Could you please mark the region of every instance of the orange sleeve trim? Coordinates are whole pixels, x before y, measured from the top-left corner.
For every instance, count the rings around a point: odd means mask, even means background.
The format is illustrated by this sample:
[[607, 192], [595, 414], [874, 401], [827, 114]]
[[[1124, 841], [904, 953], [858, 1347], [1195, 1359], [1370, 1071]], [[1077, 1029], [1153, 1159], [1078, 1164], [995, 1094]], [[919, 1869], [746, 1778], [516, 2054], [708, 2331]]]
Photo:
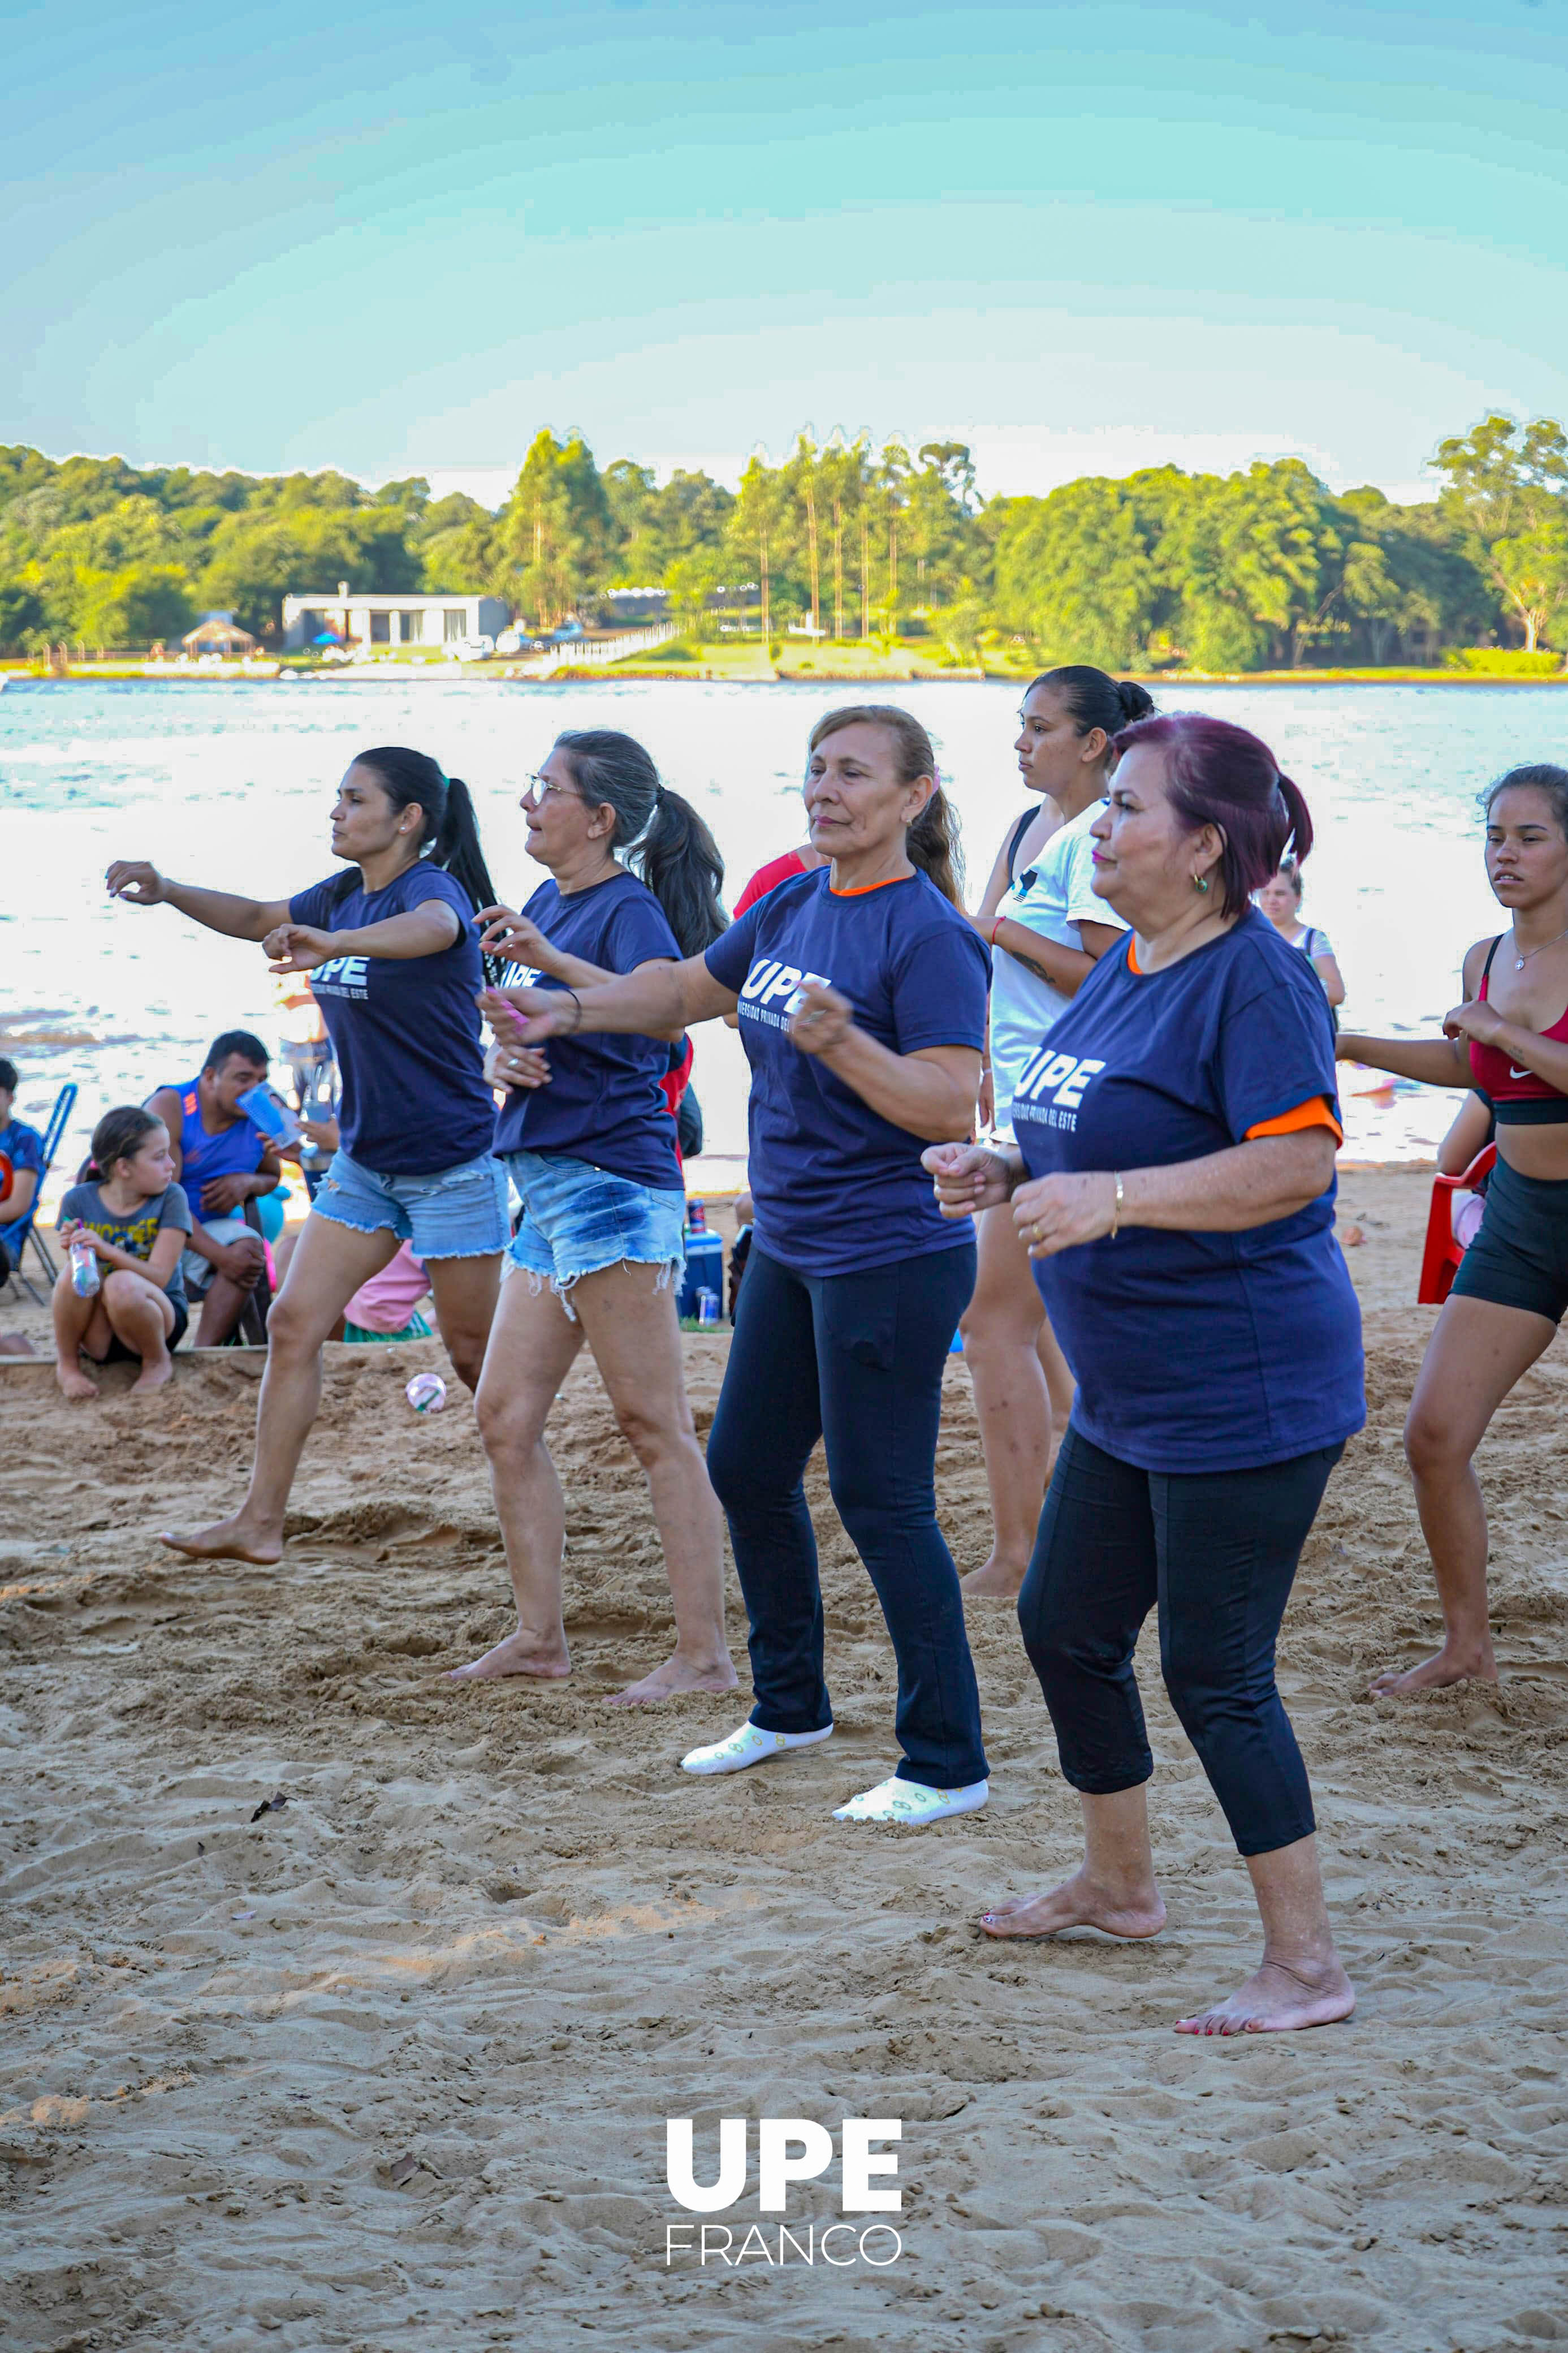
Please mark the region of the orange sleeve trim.
[[1339, 1144], [1343, 1145], [1343, 1128], [1331, 1111], [1326, 1097], [1317, 1096], [1309, 1099], [1290, 1111], [1273, 1119], [1257, 1124], [1246, 1130], [1244, 1141], [1299, 1133], [1321, 1124], [1331, 1129]]

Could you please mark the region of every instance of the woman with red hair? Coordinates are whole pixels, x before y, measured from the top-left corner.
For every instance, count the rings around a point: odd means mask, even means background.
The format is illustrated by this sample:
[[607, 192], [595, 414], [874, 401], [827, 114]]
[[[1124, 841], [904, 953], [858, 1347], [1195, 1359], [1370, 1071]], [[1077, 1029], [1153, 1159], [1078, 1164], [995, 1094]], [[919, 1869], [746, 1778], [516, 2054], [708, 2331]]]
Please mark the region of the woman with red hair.
[[1166, 1917], [1153, 1873], [1144, 1794], [1152, 1768], [1132, 1662], [1142, 1622], [1156, 1608], [1165, 1686], [1246, 1858], [1264, 1925], [1263, 1961], [1236, 1993], [1180, 2021], [1182, 2031], [1214, 2033], [1301, 2028], [1347, 2017], [1355, 2001], [1324, 1911], [1307, 1774], [1275, 1683], [1274, 1647], [1300, 1552], [1345, 1441], [1364, 1419], [1358, 1305], [1331, 1229], [1338, 1119], [1330, 1010], [1315, 975], [1250, 902], [1291, 843], [1304, 859], [1313, 838], [1305, 801], [1258, 738], [1224, 721], [1187, 716], [1149, 719], [1121, 732], [1108, 807], [1094, 822], [1096, 890], [1131, 933], [1098, 962], [1016, 1083], [1013, 1147], [939, 1145], [923, 1155], [949, 1216], [1008, 1200], [1079, 1388], [1018, 1604], [1020, 1625], [1054, 1723], [1064, 1775], [1080, 1793], [1087, 1841], [1083, 1867], [1061, 1886], [986, 1913], [980, 1925], [994, 1936], [1041, 1937], [1086, 1924], [1121, 1937], [1156, 1936]]

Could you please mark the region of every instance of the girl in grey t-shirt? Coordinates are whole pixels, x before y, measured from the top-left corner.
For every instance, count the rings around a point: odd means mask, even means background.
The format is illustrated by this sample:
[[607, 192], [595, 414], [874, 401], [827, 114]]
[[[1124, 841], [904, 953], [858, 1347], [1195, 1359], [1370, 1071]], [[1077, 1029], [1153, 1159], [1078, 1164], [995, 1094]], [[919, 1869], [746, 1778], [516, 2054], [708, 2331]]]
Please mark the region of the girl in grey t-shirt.
[[99, 1387], [81, 1367], [81, 1356], [100, 1364], [130, 1358], [142, 1364], [135, 1389], [158, 1388], [172, 1377], [171, 1354], [187, 1325], [180, 1258], [193, 1222], [185, 1194], [174, 1177], [168, 1130], [139, 1106], [121, 1106], [107, 1113], [95, 1128], [87, 1177], [68, 1190], [61, 1204], [58, 1236], [68, 1251], [79, 1240], [89, 1240], [98, 1262], [100, 1289], [85, 1297], [77, 1293], [68, 1263], [57, 1281], [53, 1299], [58, 1385], [68, 1399], [96, 1398]]

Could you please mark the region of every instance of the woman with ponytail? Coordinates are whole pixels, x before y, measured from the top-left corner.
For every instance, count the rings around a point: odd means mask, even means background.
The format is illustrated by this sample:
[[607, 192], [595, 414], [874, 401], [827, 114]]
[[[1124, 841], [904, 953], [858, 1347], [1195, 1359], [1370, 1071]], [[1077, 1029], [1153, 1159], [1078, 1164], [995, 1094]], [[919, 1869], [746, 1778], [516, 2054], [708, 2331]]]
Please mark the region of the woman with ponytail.
[[941, 1146], [924, 1155], [945, 1214], [957, 1219], [1007, 1201], [1079, 1388], [1017, 1607], [1025, 1641], [1052, 1716], [1064, 1776], [1079, 1791], [1087, 1843], [1082, 1869], [1049, 1894], [1023, 1896], [982, 1917], [991, 1936], [1037, 1938], [1088, 1924], [1117, 1936], [1152, 1937], [1166, 1917], [1153, 1875], [1144, 1788], [1153, 1771], [1132, 1664], [1142, 1623], [1157, 1609], [1164, 1683], [1247, 1862], [1265, 1931], [1262, 1965], [1235, 1993], [1179, 2021], [1201, 2034], [1304, 2028], [1348, 2017], [1354, 2001], [1324, 1910], [1307, 1774], [1275, 1684], [1275, 1644], [1300, 1553], [1335, 1462], [1364, 1418], [1358, 1304], [1332, 1230], [1337, 1120], [1333, 1029], [1317, 976], [1249, 901], [1291, 844], [1304, 860], [1313, 835], [1304, 800], [1258, 737], [1218, 719], [1152, 718], [1119, 733], [1109, 804], [1092, 821], [1097, 892], [1131, 934], [1100, 958], [1016, 1082], [1012, 1144]]
[[[1025, 1067], [1104, 955], [1121, 942], [1124, 928], [1094, 889], [1092, 824], [1102, 807], [1116, 762], [1115, 740], [1123, 729], [1154, 712], [1142, 686], [1076, 664], [1043, 673], [1026, 691], [1015, 749], [1022, 785], [1039, 799], [1008, 828], [975, 921], [993, 952], [987, 1068], [981, 1094], [981, 1125], [1009, 1143], [1013, 1090]], [[989, 1558], [963, 1580], [966, 1593], [989, 1599], [1016, 1600], [1030, 1556], [1048, 1476], [1072, 1404], [1072, 1382], [1009, 1213], [1002, 1204], [977, 1218], [978, 1269], [974, 1293], [961, 1324], [965, 1364], [972, 1380], [992, 1506], [993, 1537]]]
[[397, 746], [361, 753], [343, 775], [331, 818], [331, 849], [349, 868], [286, 900], [265, 902], [171, 881], [146, 862], [116, 862], [107, 872], [110, 895], [143, 907], [166, 903], [214, 932], [262, 944], [275, 974], [309, 972], [343, 1080], [340, 1147], [317, 1194], [268, 1321], [268, 1360], [259, 1396], [256, 1456], [248, 1494], [237, 1515], [195, 1535], [162, 1539], [192, 1557], [278, 1561], [289, 1492], [321, 1398], [321, 1351], [350, 1298], [408, 1242], [427, 1265], [443, 1340], [459, 1377], [476, 1387], [495, 1303], [507, 1228], [505, 1177], [490, 1151], [494, 1105], [484, 1075], [476, 996], [485, 976], [472, 915], [494, 899], [467, 787], [426, 755]]
[[[571, 1670], [562, 1603], [565, 1528], [562, 1490], [543, 1437], [550, 1410], [585, 1339], [622, 1430], [646, 1473], [669, 1581], [678, 1636], [673, 1655], [621, 1693], [625, 1703], [652, 1703], [684, 1690], [730, 1690], [737, 1681], [724, 1630], [722, 1528], [687, 1398], [674, 1282], [682, 1264], [686, 1198], [674, 1122], [662, 1086], [679, 1023], [610, 1037], [561, 1036], [543, 1058], [510, 1043], [515, 1026], [504, 1013], [489, 1075], [508, 1092], [493, 1140], [522, 1204], [476, 1403], [518, 1610], [517, 1630], [457, 1673], [462, 1677], [563, 1676]], [[662, 782], [647, 749], [620, 732], [595, 728], [562, 733], [523, 797], [530, 854], [550, 875], [519, 913], [496, 904], [483, 910], [484, 946], [570, 1012], [589, 990], [645, 965], [656, 970], [702, 952], [724, 928], [721, 858], [701, 817]]]
[[748, 1615], [754, 1704], [749, 1722], [682, 1759], [690, 1774], [726, 1776], [826, 1740], [833, 1730], [816, 1545], [802, 1483], [807, 1460], [822, 1438], [835, 1504], [875, 1586], [899, 1661], [898, 1771], [838, 1810], [854, 1820], [915, 1826], [978, 1809], [988, 1795], [978, 1700], [956, 1572], [935, 1519], [934, 1467], [942, 1376], [954, 1327], [973, 1282], [973, 1245], [940, 1216], [920, 1161], [922, 1143], [970, 1134], [984, 1029], [988, 955], [960, 908], [952, 828], [927, 733], [907, 712], [871, 704], [828, 712], [813, 728], [804, 799], [824, 867], [779, 883], [701, 954], [643, 963], [622, 977], [568, 976], [566, 986], [492, 994], [486, 1005], [503, 1039], [497, 1067], [506, 1082], [510, 1053], [545, 1046], [553, 1067], [564, 1046], [663, 1035], [736, 1009], [752, 1071], [750, 1175], [757, 1221], [706, 1465], [728, 1519]]

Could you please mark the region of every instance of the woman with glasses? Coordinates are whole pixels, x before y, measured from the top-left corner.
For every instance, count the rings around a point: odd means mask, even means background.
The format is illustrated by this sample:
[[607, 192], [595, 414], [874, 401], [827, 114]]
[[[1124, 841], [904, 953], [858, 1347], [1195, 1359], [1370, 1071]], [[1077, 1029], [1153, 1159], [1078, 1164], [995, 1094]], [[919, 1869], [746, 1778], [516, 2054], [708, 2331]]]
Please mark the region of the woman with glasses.
[[989, 1776], [957, 1573], [935, 1517], [934, 1469], [944, 1372], [952, 1334], [974, 1280], [973, 1245], [941, 1215], [920, 1159], [922, 1145], [969, 1134], [980, 1068], [989, 957], [958, 903], [952, 821], [926, 730], [900, 708], [870, 704], [825, 712], [811, 732], [805, 793], [813, 844], [829, 862], [776, 886], [705, 952], [579, 988], [489, 992], [486, 1012], [555, 1059], [566, 1044], [605, 1047], [633, 1033], [672, 1029], [737, 1010], [751, 1071], [750, 1171], [757, 1219], [707, 1463], [727, 1516], [748, 1616], [754, 1702], [750, 1719], [681, 1759], [692, 1775], [729, 1776], [826, 1741], [835, 1724], [825, 1672], [825, 1609], [804, 1471], [820, 1439], [835, 1505], [877, 1591], [898, 1664], [898, 1770], [835, 1810], [846, 1820], [917, 1827], [984, 1807]]
[[[687, 1396], [673, 1281], [682, 1265], [686, 1194], [663, 1082], [677, 1027], [649, 1033], [552, 1039], [547, 1058], [500, 1038], [486, 1071], [507, 1092], [494, 1139], [523, 1206], [510, 1253], [505, 1282], [479, 1388], [477, 1409], [518, 1609], [517, 1629], [458, 1675], [564, 1677], [571, 1668], [563, 1610], [564, 1502], [544, 1437], [550, 1409], [586, 1338], [622, 1430], [646, 1472], [671, 1588], [678, 1639], [672, 1657], [619, 1694], [624, 1703], [655, 1702], [682, 1690], [730, 1690], [737, 1682], [723, 1628], [721, 1517], [703, 1462]], [[519, 913], [500, 905], [485, 911], [484, 947], [521, 964], [521, 983], [567, 1000], [639, 966], [700, 954], [723, 931], [722, 864], [709, 829], [687, 802], [664, 787], [645, 747], [616, 731], [585, 729], [561, 735], [524, 797], [530, 854], [550, 875]]]

